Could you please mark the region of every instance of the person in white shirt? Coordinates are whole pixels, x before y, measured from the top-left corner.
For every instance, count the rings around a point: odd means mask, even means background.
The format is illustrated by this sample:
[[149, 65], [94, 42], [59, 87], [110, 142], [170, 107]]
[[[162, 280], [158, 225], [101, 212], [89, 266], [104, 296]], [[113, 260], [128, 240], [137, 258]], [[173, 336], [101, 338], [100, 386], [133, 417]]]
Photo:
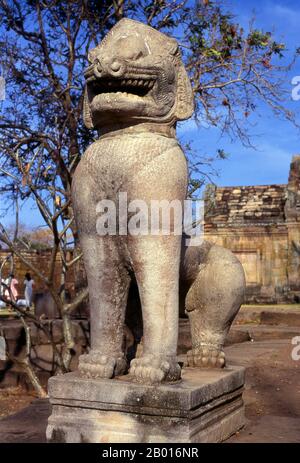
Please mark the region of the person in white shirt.
[[31, 277], [30, 273], [26, 273], [25, 276], [24, 284], [25, 286], [25, 295], [26, 305], [26, 309], [29, 310], [32, 303], [34, 281]]

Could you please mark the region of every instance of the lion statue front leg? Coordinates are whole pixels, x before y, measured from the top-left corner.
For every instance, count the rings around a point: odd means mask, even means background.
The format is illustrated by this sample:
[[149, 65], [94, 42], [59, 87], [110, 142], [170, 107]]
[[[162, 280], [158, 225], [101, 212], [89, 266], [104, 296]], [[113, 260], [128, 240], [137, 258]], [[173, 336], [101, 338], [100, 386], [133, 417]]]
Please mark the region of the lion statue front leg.
[[181, 271], [181, 278], [187, 285], [188, 290], [185, 299], [185, 310], [189, 317], [191, 329], [192, 348], [187, 354], [187, 366], [206, 368], [224, 368], [226, 361], [223, 346], [231, 325], [243, 302], [245, 289], [245, 277], [242, 265], [232, 252], [219, 246], [204, 242], [201, 246], [183, 248]]

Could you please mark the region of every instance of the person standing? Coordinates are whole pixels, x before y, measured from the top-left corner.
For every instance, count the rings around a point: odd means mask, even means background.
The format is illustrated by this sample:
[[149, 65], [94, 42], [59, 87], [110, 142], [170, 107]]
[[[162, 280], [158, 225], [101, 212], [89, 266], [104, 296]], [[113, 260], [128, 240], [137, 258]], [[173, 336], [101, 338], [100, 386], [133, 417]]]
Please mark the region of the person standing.
[[25, 286], [25, 295], [26, 305], [26, 309], [29, 310], [32, 303], [33, 289], [34, 281], [31, 277], [30, 273], [26, 273], [25, 276], [24, 284]]
[[19, 290], [18, 292], [18, 286], [19, 282], [18, 281], [15, 277], [14, 274], [11, 274], [11, 278], [10, 289], [13, 302], [17, 302]]
[[11, 279], [11, 274], [9, 274], [9, 276], [5, 279], [4, 280], [4, 297], [8, 300], [10, 300], [10, 289], [12, 277]]
[[4, 291], [4, 295], [7, 299], [13, 301], [11, 302], [16, 302], [18, 298], [18, 281], [15, 277], [13, 273], [10, 273], [8, 277], [4, 282], [5, 289]]

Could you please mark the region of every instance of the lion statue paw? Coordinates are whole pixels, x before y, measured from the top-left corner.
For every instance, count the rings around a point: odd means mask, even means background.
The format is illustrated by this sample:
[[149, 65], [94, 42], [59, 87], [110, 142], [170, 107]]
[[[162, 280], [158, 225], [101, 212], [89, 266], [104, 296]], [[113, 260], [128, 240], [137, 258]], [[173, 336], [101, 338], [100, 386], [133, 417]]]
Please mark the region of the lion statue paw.
[[173, 382], [179, 380], [181, 377], [181, 370], [180, 366], [176, 360], [176, 357], [172, 357], [151, 355], [146, 355], [142, 357], [134, 359], [131, 362], [129, 373], [135, 377], [136, 381], [140, 382], [147, 383], [147, 382], [152, 384], [164, 382]]
[[206, 368], [224, 368], [226, 363], [225, 354], [223, 350], [217, 347], [211, 346], [202, 346], [191, 350], [187, 352], [187, 366], [191, 367]]
[[79, 371], [82, 376], [88, 378], [105, 378], [109, 379], [115, 376], [121, 375], [125, 373], [127, 369], [127, 363], [125, 358], [123, 354], [112, 356], [104, 355], [96, 351], [97, 352], [93, 351], [87, 354], [80, 356], [79, 361]]

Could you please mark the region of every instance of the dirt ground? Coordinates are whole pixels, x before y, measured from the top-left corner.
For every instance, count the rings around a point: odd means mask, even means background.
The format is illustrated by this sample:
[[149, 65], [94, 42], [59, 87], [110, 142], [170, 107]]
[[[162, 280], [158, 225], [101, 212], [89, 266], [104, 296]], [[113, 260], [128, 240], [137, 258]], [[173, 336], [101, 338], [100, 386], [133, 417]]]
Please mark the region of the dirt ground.
[[300, 362], [293, 361], [291, 358], [291, 346], [284, 346], [283, 348], [271, 354], [268, 359], [259, 358], [255, 366], [250, 367], [247, 371], [247, 387], [245, 395], [245, 399], [247, 403], [247, 415], [250, 419], [254, 419], [258, 416], [272, 414], [290, 417], [300, 418]]
[[[260, 344], [261, 352], [257, 349], [257, 355], [252, 358], [246, 366], [246, 380], [244, 396], [246, 411], [247, 424], [241, 432], [231, 438], [228, 442], [285, 443], [300, 443], [300, 361], [294, 361], [291, 356], [292, 346], [290, 341], [273, 342], [269, 341]], [[247, 346], [240, 347], [244, 350], [243, 357], [247, 352]], [[239, 350], [236, 345], [232, 350]], [[269, 351], [263, 351], [271, 347]]]
[[10, 388], [0, 389], [0, 419], [16, 413], [28, 406], [36, 397], [34, 393], [30, 393], [21, 387], [8, 387]]

